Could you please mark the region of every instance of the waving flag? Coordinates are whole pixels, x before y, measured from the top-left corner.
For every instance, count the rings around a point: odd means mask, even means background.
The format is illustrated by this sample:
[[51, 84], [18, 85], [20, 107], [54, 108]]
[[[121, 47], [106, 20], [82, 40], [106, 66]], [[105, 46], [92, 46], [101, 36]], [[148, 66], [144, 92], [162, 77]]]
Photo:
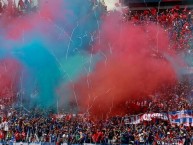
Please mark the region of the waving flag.
[[193, 123], [193, 111], [191, 110], [181, 110], [183, 111], [178, 111], [170, 112], [168, 113], [169, 119], [171, 124], [176, 124], [178, 125], [183, 124], [187, 126], [191, 125], [192, 127]]

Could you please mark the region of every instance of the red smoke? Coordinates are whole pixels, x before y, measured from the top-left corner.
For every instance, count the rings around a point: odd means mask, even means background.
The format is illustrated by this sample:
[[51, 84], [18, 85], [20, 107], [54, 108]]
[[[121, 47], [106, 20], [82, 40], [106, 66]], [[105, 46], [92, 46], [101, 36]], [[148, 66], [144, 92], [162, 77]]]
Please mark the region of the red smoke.
[[[18, 89], [17, 87], [19, 83], [20, 79], [20, 73], [21, 67], [19, 63], [14, 60], [10, 59], [3, 59], [5, 60], [0, 60], [0, 98], [8, 99], [12, 98], [13, 99], [12, 97], [16, 96]], [[11, 102], [5, 102], [8, 103], [13, 103]]]
[[81, 111], [87, 111], [93, 115], [101, 116], [110, 113], [111, 115], [127, 113], [125, 111], [131, 112], [131, 110], [125, 110], [124, 106], [126, 101], [136, 99], [145, 98], [156, 90], [159, 90], [160, 86], [164, 84], [174, 84], [176, 80], [176, 75], [171, 63], [164, 59], [164, 54], [174, 56], [173, 52], [169, 50], [169, 42], [167, 33], [162, 29], [154, 24], [150, 24], [147, 26], [134, 26], [134, 24], [122, 23], [115, 19], [118, 17], [115, 15], [104, 18], [104, 21], [100, 35], [100, 41], [96, 41], [95, 48], [96, 53], [103, 53], [104, 59], [98, 62], [92, 73], [88, 76], [83, 76], [74, 83], [74, 91], [76, 92], [78, 99], [78, 104]]
[[[53, 1], [41, 0], [37, 12], [33, 12], [20, 16], [15, 16], [15, 15], [18, 11], [12, 8], [13, 9], [7, 9], [5, 10], [9, 13], [4, 13], [1, 19], [0, 26], [3, 27], [6, 33], [5, 35], [6, 35], [8, 39], [18, 40], [19, 39], [28, 32], [32, 31], [36, 28], [39, 28], [39, 31], [43, 31], [45, 33], [49, 32], [46, 29], [48, 24], [55, 24], [54, 21], [59, 18], [62, 19], [64, 19], [65, 9], [63, 8], [64, 4], [65, 3], [61, 0]], [[12, 11], [16, 12], [14, 13]]]

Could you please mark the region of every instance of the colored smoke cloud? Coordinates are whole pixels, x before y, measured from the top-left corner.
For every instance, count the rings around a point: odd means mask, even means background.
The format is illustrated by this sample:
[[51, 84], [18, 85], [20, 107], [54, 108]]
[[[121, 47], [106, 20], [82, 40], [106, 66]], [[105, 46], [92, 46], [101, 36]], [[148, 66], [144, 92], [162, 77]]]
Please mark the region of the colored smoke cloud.
[[174, 62], [177, 58], [174, 52], [169, 49], [169, 41], [167, 33], [159, 27], [152, 24], [145, 26], [135, 26], [132, 24], [120, 22], [118, 13], [101, 17], [103, 14], [103, 9], [99, 7], [94, 8], [92, 4], [89, 0], [59, 0], [55, 1], [41, 0], [40, 6], [37, 12], [27, 14], [17, 17], [9, 17], [10, 12], [2, 16], [0, 20], [0, 26], [5, 29], [0, 29], [0, 63], [5, 61], [6, 66], [11, 73], [7, 74], [2, 69], [2, 74], [4, 79], [0, 78], [2, 84], [0, 87], [9, 86], [14, 75], [14, 87], [15, 93], [22, 91], [24, 99], [27, 105], [32, 104], [37, 104], [43, 107], [56, 106], [57, 102], [62, 107], [66, 107], [73, 106], [76, 111], [87, 112], [97, 116], [101, 115], [101, 110], [104, 114], [109, 112], [118, 113], [123, 112], [122, 104], [129, 100], [145, 97], [158, 90], [161, 85], [168, 84], [174, 85], [177, 79], [176, 71], [172, 62], [163, 56], [171, 57]]
[[[21, 66], [20, 65], [16, 60], [10, 59], [1, 59], [0, 62], [0, 93], [0, 97], [1, 99], [6, 98], [10, 100], [10, 102], [6, 102], [10, 104], [11, 104], [14, 96], [14, 93], [17, 93], [18, 85], [20, 81], [21, 70]], [[13, 73], [10, 73], [11, 72]]]
[[[53, 1], [41, 0], [39, 8], [36, 12], [29, 13], [19, 17], [9, 16], [11, 12], [9, 14], [8, 12], [1, 16], [0, 25], [3, 29], [0, 30], [1, 37], [0, 38], [0, 48], [1, 53], [0, 58], [5, 58], [8, 62], [10, 57], [22, 66], [21, 68], [22, 75], [20, 75], [21, 81], [16, 84], [15, 85], [19, 93], [22, 89], [24, 103], [31, 104], [38, 103], [38, 105], [46, 107], [52, 106], [56, 106], [56, 102], [59, 97], [56, 92], [58, 87], [62, 84], [65, 84], [75, 79], [80, 74], [85, 73], [85, 66], [92, 65], [89, 60], [90, 54], [88, 51], [93, 42], [92, 37], [98, 30], [100, 23], [100, 10], [93, 10], [92, 2], [85, 0], [78, 1], [76, 0], [61, 0]], [[14, 67], [9, 69], [10, 75], [14, 72]], [[94, 64], [95, 56], [92, 57]], [[67, 98], [65, 102], [68, 102]]]
[[72, 85], [77, 95], [77, 101], [79, 105], [79, 109], [84, 112], [99, 116], [112, 115], [124, 113], [125, 105], [124, 107], [126, 101], [136, 100], [147, 97], [152, 94], [157, 90], [159, 91], [161, 85], [174, 85], [178, 79], [174, 68], [171, 62], [164, 57], [165, 53], [173, 58], [177, 58], [174, 52], [169, 49], [169, 40], [167, 32], [152, 23], [147, 26], [138, 26], [128, 23], [123, 23], [119, 21], [119, 16], [116, 14], [112, 14], [103, 19], [103, 23], [101, 27], [101, 43], [96, 42], [94, 47], [95, 53], [101, 53], [106, 57], [97, 63], [92, 72], [88, 75], [82, 76], [76, 81]]

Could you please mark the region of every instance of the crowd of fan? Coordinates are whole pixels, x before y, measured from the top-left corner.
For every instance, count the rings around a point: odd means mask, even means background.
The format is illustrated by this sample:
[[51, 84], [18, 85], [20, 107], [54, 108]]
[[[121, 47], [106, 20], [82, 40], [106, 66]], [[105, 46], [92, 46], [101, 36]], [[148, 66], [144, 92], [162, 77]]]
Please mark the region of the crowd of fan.
[[154, 8], [150, 10], [138, 11], [131, 11], [125, 14], [124, 15], [124, 20], [129, 21], [127, 20], [134, 22], [134, 24], [138, 24], [147, 25], [152, 22], [157, 24], [164, 28], [169, 34], [169, 35], [171, 42], [171, 49], [181, 50], [185, 50], [190, 51], [191, 47], [191, 43], [193, 39], [192, 30], [193, 32], [193, 19], [192, 21], [193, 12], [192, 10], [187, 8], [183, 8], [183, 9], [178, 6], [176, 6], [171, 9], [163, 10], [161, 10]]
[[[35, 142], [64, 143], [78, 144], [83, 143], [115, 144], [165, 144], [187, 144], [185, 145], [193, 144], [193, 128], [191, 125], [188, 127], [183, 125], [177, 126], [172, 126], [169, 122], [157, 119], [151, 122], [143, 122], [142, 124], [132, 125], [125, 124], [124, 117], [115, 117], [100, 121], [93, 121], [83, 115], [77, 115], [67, 114], [62, 117], [47, 116], [32, 112], [32, 113], [11, 109], [6, 117], [2, 117], [0, 124], [0, 141], [9, 143], [14, 142]], [[178, 50], [186, 50], [189, 54], [191, 51], [191, 43], [193, 39], [193, 30], [192, 11], [186, 9], [181, 9], [177, 6], [172, 9], [158, 12], [157, 9], [147, 10], [141, 12], [137, 11], [128, 13], [126, 16], [126, 20], [133, 20], [134, 24], [148, 24], [149, 22], [153, 22], [162, 26], [169, 34], [172, 48]], [[186, 93], [179, 96], [173, 94], [167, 102], [160, 99], [164, 97], [155, 97], [149, 101], [147, 100], [142, 102], [138, 100], [125, 103], [129, 110], [132, 105], [138, 105], [142, 112], [164, 112], [181, 110], [193, 108], [192, 104], [185, 99]], [[0, 1], [0, 14], [11, 12], [11, 15], [19, 15], [32, 10], [33, 1], [25, 0], [26, 1], [20, 0], [18, 4], [14, 4], [12, 0], [8, 0], [8, 4], [3, 4], [1, 0]]]
[[132, 110], [132, 108], [135, 108], [134, 111], [130, 111], [130, 115], [135, 114], [141, 112], [141, 113], [154, 112], [160, 112], [164, 113], [172, 111], [187, 110], [192, 110], [193, 106], [193, 105], [187, 98], [183, 97], [173, 97], [167, 100], [164, 100], [164, 99], [160, 97], [153, 100], [147, 100], [143, 101], [137, 100], [128, 101], [125, 103], [125, 107], [129, 110]]
[[80, 115], [67, 114], [61, 117], [50, 116], [44, 117], [40, 115], [36, 114], [36, 115], [28, 113], [21, 112], [11, 109], [7, 118], [2, 118], [0, 125], [0, 141], [5, 143], [5, 142], [10, 144], [14, 142], [30, 142], [35, 143], [44, 142], [58, 144], [64, 143], [73, 144], [91, 143], [106, 144], [134, 144], [138, 145], [147, 144], [151, 145], [154, 144], [181, 144], [190, 145], [190, 143], [193, 143], [193, 127], [191, 126], [188, 127], [183, 125], [178, 126], [176, 125], [171, 125], [169, 122], [157, 119], [150, 122], [144, 122], [140, 124], [134, 125], [129, 124], [125, 124], [124, 117], [118, 117], [118, 116], [108, 119], [100, 121], [91, 121], [88, 116]]
[[145, 96], [140, 97], [136, 100], [132, 100], [125, 102], [125, 106], [124, 107], [128, 109], [126, 110], [129, 110], [130, 115], [140, 113], [138, 112], [143, 113], [160, 112], [165, 113], [173, 111], [186, 110], [191, 110], [193, 109], [192, 94], [193, 90], [192, 92], [191, 84], [183, 82], [184, 83], [181, 82], [175, 86], [175, 89], [167, 88], [165, 85], [164, 88], [161, 93], [155, 93], [154, 95], [150, 95], [147, 97], [143, 97]]
[[[125, 120], [129, 114], [125, 116], [117, 116], [100, 120], [93, 119], [87, 114], [58, 114], [46, 113], [41, 110], [35, 109], [30, 112], [24, 108], [12, 109], [14, 108], [9, 109], [2, 107], [1, 109], [3, 113], [1, 116], [6, 113], [6, 116], [2, 117], [0, 123], [0, 142], [6, 143], [10, 144], [14, 142], [22, 142], [62, 144], [62, 143], [73, 144], [91, 143], [94, 144], [132, 144], [141, 145], [145, 144], [152, 145], [165, 144], [184, 145], [182, 144], [188, 145], [193, 144], [193, 124], [186, 126], [182, 124], [178, 126], [170, 123], [170, 121], [163, 120], [159, 119], [154, 119], [151, 121], [143, 121], [142, 123], [133, 125], [131, 124], [127, 124]], [[189, 102], [183, 96], [177, 96], [167, 101], [160, 100], [161, 97], [151, 97], [155, 99], [151, 99], [144, 101], [135, 100], [126, 102], [127, 106], [137, 105], [141, 110], [140, 112], [146, 111], [146, 113], [151, 112], [155, 112], [176, 111], [193, 108]], [[132, 110], [132, 108], [128, 108], [128, 110]]]

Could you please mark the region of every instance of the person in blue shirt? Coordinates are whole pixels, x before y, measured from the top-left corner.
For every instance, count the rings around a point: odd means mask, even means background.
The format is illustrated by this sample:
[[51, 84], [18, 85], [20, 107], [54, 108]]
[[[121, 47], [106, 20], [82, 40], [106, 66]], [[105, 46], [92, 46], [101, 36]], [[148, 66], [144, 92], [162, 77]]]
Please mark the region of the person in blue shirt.
[[79, 134], [80, 135], [78, 141], [80, 144], [83, 144], [85, 140], [85, 135], [80, 129]]
[[50, 135], [51, 141], [51, 143], [53, 143], [57, 141], [57, 135], [54, 133]]

